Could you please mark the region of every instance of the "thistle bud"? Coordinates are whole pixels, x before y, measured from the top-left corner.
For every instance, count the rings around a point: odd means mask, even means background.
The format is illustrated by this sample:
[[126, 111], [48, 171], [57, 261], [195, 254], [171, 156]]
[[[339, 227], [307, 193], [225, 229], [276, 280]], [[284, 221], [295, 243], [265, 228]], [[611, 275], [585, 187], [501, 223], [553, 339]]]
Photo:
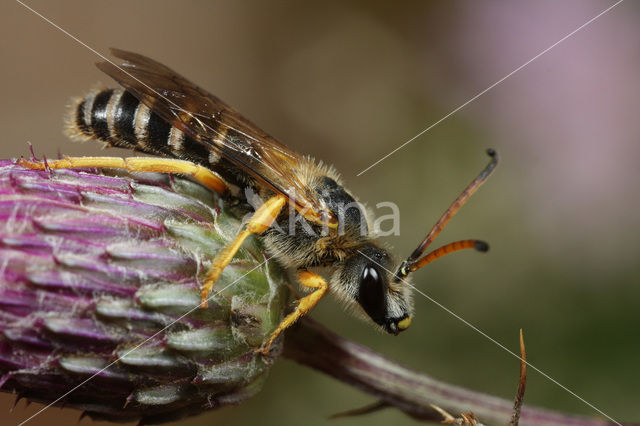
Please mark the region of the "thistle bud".
[[257, 238], [248, 239], [212, 290], [207, 308], [200, 308], [200, 286], [215, 253], [235, 236], [242, 222], [231, 204], [192, 181], [167, 175], [153, 174], [103, 173], [95, 169], [43, 171], [28, 170], [6, 159], [0, 162], [0, 390], [17, 393], [31, 400], [78, 408], [90, 416], [112, 420], [142, 419], [146, 423], [160, 422], [243, 401], [259, 391], [272, 362], [281, 350], [280, 338], [272, 345], [269, 358], [254, 353], [280, 322], [287, 299], [286, 277], [282, 270], [264, 254]]

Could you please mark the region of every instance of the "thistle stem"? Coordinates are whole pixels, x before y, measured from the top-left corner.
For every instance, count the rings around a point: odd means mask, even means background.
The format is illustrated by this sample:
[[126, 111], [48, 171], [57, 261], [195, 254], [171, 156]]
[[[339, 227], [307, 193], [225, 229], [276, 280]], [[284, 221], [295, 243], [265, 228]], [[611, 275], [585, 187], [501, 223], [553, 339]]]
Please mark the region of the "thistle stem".
[[[401, 410], [410, 416], [418, 419], [436, 421], [442, 420], [442, 415], [432, 408], [432, 404], [442, 408], [455, 415], [473, 412], [483, 424], [508, 424], [513, 413], [513, 401], [481, 393], [443, 382], [424, 374], [413, 371], [383, 356], [364, 346], [348, 340], [330, 331], [320, 324], [308, 318], [303, 318], [298, 325], [289, 330], [286, 336], [284, 356], [299, 363], [313, 368], [373, 395], [380, 400], [378, 408], [393, 406]], [[524, 405], [520, 417], [520, 425], [553, 426], [566, 426], [570, 425], [591, 426], [615, 425], [615, 423], [601, 419], [565, 414], [545, 409]]]

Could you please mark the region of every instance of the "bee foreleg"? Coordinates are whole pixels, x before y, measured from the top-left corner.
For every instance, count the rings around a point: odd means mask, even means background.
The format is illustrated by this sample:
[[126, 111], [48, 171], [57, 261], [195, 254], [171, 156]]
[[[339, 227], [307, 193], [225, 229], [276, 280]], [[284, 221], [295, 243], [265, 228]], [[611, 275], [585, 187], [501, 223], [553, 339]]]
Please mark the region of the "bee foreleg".
[[276, 329], [272, 333], [266, 343], [257, 351], [265, 355], [269, 353], [270, 346], [273, 342], [280, 334], [308, 312], [317, 304], [327, 291], [328, 287], [328, 283], [319, 275], [305, 270], [301, 270], [298, 275], [298, 280], [303, 286], [316, 289], [316, 290], [299, 300], [295, 310], [282, 320]]
[[201, 290], [201, 307], [208, 307], [207, 299], [211, 290], [225, 268], [233, 258], [243, 243], [246, 238], [252, 234], [261, 234], [271, 226], [288, 200], [284, 195], [278, 195], [269, 199], [257, 209], [242, 231], [236, 237], [232, 242], [217, 253], [208, 272]]
[[60, 160], [48, 160], [44, 162], [21, 159], [17, 163], [31, 169], [43, 170], [48, 169], [89, 168], [111, 168], [122, 169], [133, 172], [150, 172], [184, 174], [192, 177], [206, 187], [220, 194], [224, 193], [228, 188], [226, 182], [212, 171], [204, 167], [191, 162], [182, 160], [152, 157], [131, 157], [127, 158], [113, 157], [67, 157]]

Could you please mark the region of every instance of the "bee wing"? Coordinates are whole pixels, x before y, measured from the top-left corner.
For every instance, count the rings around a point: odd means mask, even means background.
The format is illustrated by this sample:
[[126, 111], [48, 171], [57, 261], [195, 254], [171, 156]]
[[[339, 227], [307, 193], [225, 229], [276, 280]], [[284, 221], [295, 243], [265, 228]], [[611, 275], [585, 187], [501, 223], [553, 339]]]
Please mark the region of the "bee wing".
[[111, 49], [112, 55], [125, 61], [119, 67], [110, 61], [97, 63], [98, 68], [113, 78], [162, 118], [210, 149], [214, 150], [246, 173], [278, 193], [282, 194], [295, 201], [299, 211], [305, 212], [305, 217], [310, 216], [317, 219], [324, 216], [333, 221], [332, 213], [317, 199], [312, 190], [304, 185], [297, 176], [295, 169], [303, 160], [302, 156], [273, 138], [220, 99], [197, 86], [164, 65], [142, 55], [117, 49]]

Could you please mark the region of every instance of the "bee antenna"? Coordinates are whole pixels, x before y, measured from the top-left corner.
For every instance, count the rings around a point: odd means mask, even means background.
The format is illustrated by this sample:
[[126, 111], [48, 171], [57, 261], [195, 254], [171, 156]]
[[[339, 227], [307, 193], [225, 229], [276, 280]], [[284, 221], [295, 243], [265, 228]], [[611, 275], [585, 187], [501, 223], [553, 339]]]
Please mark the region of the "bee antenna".
[[464, 240], [451, 243], [441, 247], [420, 258], [428, 247], [444, 228], [451, 219], [466, 202], [473, 193], [483, 184], [492, 173], [498, 164], [500, 158], [494, 149], [488, 149], [486, 152], [491, 158], [490, 162], [456, 199], [444, 213], [432, 228], [425, 238], [408, 258], [401, 264], [396, 273], [396, 281], [400, 281], [410, 273], [414, 272], [429, 263], [445, 255], [459, 250], [472, 248], [485, 253], [488, 249], [488, 244], [479, 240]]

